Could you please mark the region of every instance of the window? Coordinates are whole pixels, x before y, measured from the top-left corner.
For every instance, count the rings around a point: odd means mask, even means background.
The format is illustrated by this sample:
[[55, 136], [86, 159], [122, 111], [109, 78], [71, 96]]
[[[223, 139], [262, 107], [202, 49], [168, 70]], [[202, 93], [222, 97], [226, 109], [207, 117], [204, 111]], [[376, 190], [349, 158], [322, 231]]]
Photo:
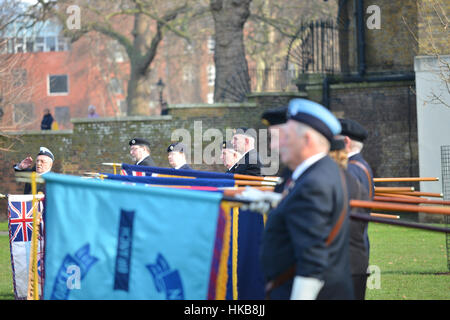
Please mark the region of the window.
[[210, 54], [213, 54], [215, 50], [215, 39], [211, 36], [210, 36], [207, 41], [207, 45], [208, 51]]
[[17, 103], [19, 104], [14, 104], [14, 113], [13, 118], [14, 116], [14, 122], [22, 124], [30, 122], [34, 120], [34, 107], [33, 103]]
[[13, 78], [13, 87], [22, 87], [26, 85], [27, 83], [27, 71], [26, 69], [14, 68], [16, 69], [12, 69], [11, 71]]
[[53, 95], [64, 94], [68, 94], [68, 76], [66, 75], [49, 75], [48, 81], [49, 85], [48, 87], [49, 89], [48, 91], [50, 95], [55, 94]]
[[192, 66], [185, 66], [183, 69], [183, 80], [186, 82], [193, 82], [195, 78]]
[[46, 51], [56, 51], [56, 38], [54, 37], [45, 37]]
[[207, 96], [207, 103], [209, 104], [213, 104], [214, 102], [214, 93], [208, 93]]
[[119, 115], [126, 115], [127, 113], [127, 105], [126, 100], [117, 100], [117, 104], [119, 108]]
[[35, 41], [36, 45], [35, 48], [35, 52], [43, 52], [45, 47], [44, 40], [44, 38], [42, 37], [36, 37]]
[[26, 52], [33, 52], [34, 50], [34, 42], [32, 38], [27, 38], [26, 41]]
[[123, 94], [123, 90], [122, 85], [120, 80], [116, 78], [111, 78], [109, 85], [110, 91], [116, 94]]
[[58, 106], [60, 107], [55, 107], [55, 119], [58, 123], [58, 125], [67, 125], [70, 121], [70, 111], [69, 107], [65, 106]]
[[214, 86], [215, 80], [215, 75], [216, 77], [215, 70], [215, 66], [213, 65], [208, 65], [207, 68], [208, 86]]

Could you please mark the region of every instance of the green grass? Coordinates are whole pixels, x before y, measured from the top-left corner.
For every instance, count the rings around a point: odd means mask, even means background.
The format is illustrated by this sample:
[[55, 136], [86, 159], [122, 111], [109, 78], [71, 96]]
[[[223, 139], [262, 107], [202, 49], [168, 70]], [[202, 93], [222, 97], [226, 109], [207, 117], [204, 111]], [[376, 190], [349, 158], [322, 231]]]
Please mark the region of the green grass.
[[[9, 237], [4, 235], [0, 235], [0, 300], [7, 300], [14, 299], [14, 294], [13, 289], [12, 278], [11, 263], [10, 256]], [[2, 228], [0, 231], [6, 231]]]
[[[450, 274], [447, 267], [446, 242], [445, 234], [395, 226], [376, 224], [371, 223], [369, 227], [369, 236], [371, 244], [370, 265], [377, 265], [380, 271], [380, 288], [366, 289], [366, 300], [450, 300]], [[375, 284], [372, 277], [372, 284]]]
[[[447, 261], [445, 239], [445, 234], [414, 229], [371, 223], [369, 227], [369, 235], [371, 243], [371, 250], [370, 265], [378, 267], [380, 271], [379, 288], [367, 289], [366, 300], [450, 300], [450, 274], [447, 268]], [[9, 299], [14, 299], [12, 281], [8, 235], [0, 235], [0, 300]], [[0, 222], [0, 231], [7, 231], [7, 223]], [[368, 280], [372, 284], [376, 284], [374, 275]]]

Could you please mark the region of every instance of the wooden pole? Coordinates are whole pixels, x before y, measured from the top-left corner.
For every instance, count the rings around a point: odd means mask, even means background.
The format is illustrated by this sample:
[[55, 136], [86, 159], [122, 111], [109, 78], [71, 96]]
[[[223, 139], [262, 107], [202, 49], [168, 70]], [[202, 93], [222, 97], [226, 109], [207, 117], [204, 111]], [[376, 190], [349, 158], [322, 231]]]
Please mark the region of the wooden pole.
[[420, 199], [420, 197], [418, 196], [413, 196], [407, 195], [396, 193], [375, 193], [375, 196], [393, 197], [397, 198], [410, 199]]
[[401, 217], [397, 215], [384, 214], [376, 213], [370, 213], [371, 218], [372, 217], [375, 217], [391, 219], [398, 219]]
[[412, 203], [421, 204], [419, 203], [427, 204], [446, 205], [450, 205], [450, 201], [440, 200], [434, 200], [423, 198], [402, 198], [398, 197], [382, 196], [375, 195], [373, 200], [376, 201], [391, 202], [408, 203]]
[[437, 214], [450, 215], [450, 208], [440, 207], [422, 206], [402, 204], [390, 203], [385, 203], [373, 201], [354, 200], [350, 200], [350, 206], [354, 207], [369, 208], [377, 210], [397, 211], [410, 212], [421, 212], [433, 214]]
[[387, 193], [394, 192], [409, 192], [414, 191], [414, 187], [375, 187], [375, 192], [383, 192]]
[[417, 191], [413, 191], [411, 192], [399, 192], [399, 194], [405, 195], [420, 196], [435, 197], [442, 198], [444, 194], [440, 193], [423, 192]]
[[427, 181], [439, 181], [439, 178], [435, 177], [401, 177], [396, 178], [392, 177], [393, 178], [373, 178], [373, 181], [376, 182], [408, 182]]
[[430, 231], [442, 232], [446, 233], [450, 233], [450, 228], [438, 227], [430, 225], [426, 225], [404, 221], [397, 221], [393, 219], [387, 219], [375, 217], [373, 217], [363, 214], [351, 213], [350, 216], [353, 219], [366, 221], [371, 222], [387, 224], [412, 228], [420, 229]]

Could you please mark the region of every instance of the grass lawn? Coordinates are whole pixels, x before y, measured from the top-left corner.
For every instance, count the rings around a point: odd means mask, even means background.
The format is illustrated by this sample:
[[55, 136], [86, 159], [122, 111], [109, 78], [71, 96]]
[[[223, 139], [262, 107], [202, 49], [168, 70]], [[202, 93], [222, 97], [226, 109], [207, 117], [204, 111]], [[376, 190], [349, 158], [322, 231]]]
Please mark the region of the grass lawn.
[[[0, 300], [14, 299], [14, 295], [12, 281], [12, 274], [11, 269], [10, 254], [9, 239], [8, 235], [0, 235]], [[8, 231], [8, 227], [7, 222], [0, 222], [0, 232]]]
[[447, 265], [446, 240], [444, 233], [430, 232], [415, 229], [370, 223], [369, 228], [369, 236], [371, 244], [370, 259], [370, 266], [377, 266], [380, 273], [379, 281], [377, 284], [375, 274], [369, 280], [368, 286], [374, 287], [366, 291], [366, 300], [429, 300], [450, 300], [450, 275]]
[[[372, 275], [369, 279], [366, 300], [450, 300], [450, 274], [447, 268], [447, 260], [445, 240], [445, 234], [372, 223], [369, 227], [369, 235], [371, 243], [370, 265], [380, 272]], [[9, 299], [14, 299], [12, 283], [9, 242], [7, 235], [0, 235], [0, 300]], [[0, 221], [0, 231], [7, 231], [7, 223]]]

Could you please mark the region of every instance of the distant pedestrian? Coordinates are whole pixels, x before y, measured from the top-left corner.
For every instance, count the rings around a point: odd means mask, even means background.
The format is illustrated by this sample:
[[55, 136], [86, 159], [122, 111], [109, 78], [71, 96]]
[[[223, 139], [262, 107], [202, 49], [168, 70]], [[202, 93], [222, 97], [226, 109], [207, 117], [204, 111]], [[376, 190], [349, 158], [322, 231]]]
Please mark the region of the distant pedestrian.
[[98, 118], [99, 116], [96, 112], [96, 107], [93, 105], [89, 105], [88, 110], [88, 118]]
[[44, 111], [44, 115], [41, 122], [41, 130], [51, 130], [53, 121], [54, 121], [53, 117], [51, 114], [49, 109], [47, 107]]

